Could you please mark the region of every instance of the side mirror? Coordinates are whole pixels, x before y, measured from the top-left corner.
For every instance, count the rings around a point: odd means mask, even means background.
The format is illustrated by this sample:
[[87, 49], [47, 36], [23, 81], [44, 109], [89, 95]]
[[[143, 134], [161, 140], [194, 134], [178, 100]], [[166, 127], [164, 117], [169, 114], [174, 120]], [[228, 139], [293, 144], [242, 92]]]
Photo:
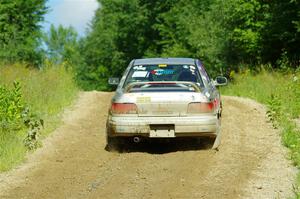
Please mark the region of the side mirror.
[[108, 81], [109, 85], [118, 85], [120, 81], [119, 78], [109, 78]]
[[222, 86], [227, 85], [228, 81], [226, 77], [220, 76], [216, 77], [216, 78], [214, 82], [215, 86]]

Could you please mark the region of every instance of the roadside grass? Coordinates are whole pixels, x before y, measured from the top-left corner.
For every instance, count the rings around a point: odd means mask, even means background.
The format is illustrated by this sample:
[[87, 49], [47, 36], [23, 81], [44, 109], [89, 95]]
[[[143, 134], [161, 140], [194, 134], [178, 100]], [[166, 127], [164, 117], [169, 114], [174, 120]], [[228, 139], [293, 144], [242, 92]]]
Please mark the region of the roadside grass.
[[[221, 89], [222, 94], [225, 95], [239, 96], [251, 98], [266, 105], [268, 109], [267, 115], [274, 127], [280, 129], [282, 137], [282, 144], [290, 149], [290, 157], [296, 167], [300, 170], [300, 127], [296, 125], [294, 120], [300, 118], [300, 71], [290, 72], [279, 72], [263, 70], [257, 74], [255, 74], [248, 70], [233, 76], [233, 79], [229, 85]], [[300, 198], [300, 174], [298, 171], [297, 183], [294, 189], [296, 198]]]
[[[4, 86], [8, 89], [13, 89], [15, 81], [20, 82], [20, 91], [22, 100], [29, 109], [31, 113], [35, 115], [35, 118], [43, 119], [44, 126], [40, 133], [40, 137], [42, 138], [46, 136], [58, 126], [61, 120], [61, 113], [65, 107], [70, 105], [76, 97], [78, 90], [71, 71], [67, 71], [63, 65], [57, 66], [47, 66], [40, 70], [24, 66], [23, 64], [15, 64], [13, 65], [0, 65], [0, 86]], [[26, 126], [15, 128], [14, 122], [18, 124], [19, 120], [15, 120], [9, 125], [0, 124], [0, 172], [9, 170], [24, 160], [25, 155], [29, 151], [24, 142], [28, 129], [24, 128]]]

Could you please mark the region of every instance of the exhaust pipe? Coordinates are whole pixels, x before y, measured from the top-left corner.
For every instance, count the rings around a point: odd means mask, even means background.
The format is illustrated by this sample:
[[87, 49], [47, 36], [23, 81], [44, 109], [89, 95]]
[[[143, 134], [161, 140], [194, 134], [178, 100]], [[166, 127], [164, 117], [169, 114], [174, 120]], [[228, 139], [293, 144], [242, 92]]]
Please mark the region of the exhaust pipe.
[[138, 143], [142, 140], [138, 137], [134, 137], [133, 140], [135, 143]]

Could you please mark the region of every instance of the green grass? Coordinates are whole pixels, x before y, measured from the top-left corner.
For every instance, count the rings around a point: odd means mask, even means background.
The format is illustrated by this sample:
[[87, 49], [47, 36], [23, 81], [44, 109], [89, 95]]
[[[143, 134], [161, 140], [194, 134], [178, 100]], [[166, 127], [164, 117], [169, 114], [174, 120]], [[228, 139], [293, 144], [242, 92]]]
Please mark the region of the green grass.
[[[272, 71], [270, 72], [263, 70], [257, 74], [253, 74], [249, 71], [239, 74], [233, 76], [233, 81], [228, 86], [221, 89], [222, 95], [229, 95], [246, 97], [254, 99], [259, 102], [265, 104], [268, 108], [267, 114], [269, 118], [273, 123], [274, 127], [281, 129], [282, 141], [283, 144], [290, 149], [290, 157], [294, 164], [299, 170], [300, 166], [300, 129], [295, 125], [294, 119], [300, 119], [300, 71], [298, 72], [281, 73]], [[300, 198], [300, 191], [299, 187], [300, 183], [300, 176], [298, 173], [297, 184], [295, 191], [296, 198]]]
[[[66, 71], [64, 66], [50, 66], [46, 67], [42, 70], [24, 67], [22, 64], [16, 64], [7, 66], [0, 65], [0, 85], [4, 85], [7, 87], [13, 87], [13, 82], [18, 80], [21, 84], [21, 90], [24, 102], [29, 106], [31, 112], [37, 115], [37, 117], [43, 119], [45, 124], [44, 128], [41, 133], [42, 138], [46, 136], [58, 126], [61, 120], [61, 113], [65, 107], [69, 106], [75, 98], [78, 91], [76, 84], [73, 79], [73, 75], [71, 71]], [[27, 150], [24, 144], [24, 138], [26, 135], [26, 129], [15, 129], [11, 128], [5, 129], [0, 129], [0, 171], [5, 171], [12, 168], [23, 160], [27, 152]]]
[[299, 101], [300, 93], [300, 73], [296, 74], [296, 73], [283, 74], [278, 72], [271, 72], [263, 71], [260, 73], [255, 75], [248, 71], [244, 72], [246, 73], [236, 75], [232, 83], [227, 87], [223, 88], [223, 93], [227, 95], [231, 95], [248, 97], [256, 100], [259, 102], [266, 104], [268, 103], [272, 95], [276, 96], [280, 100], [283, 109], [290, 117], [295, 118], [299, 117], [300, 113], [300, 99]]

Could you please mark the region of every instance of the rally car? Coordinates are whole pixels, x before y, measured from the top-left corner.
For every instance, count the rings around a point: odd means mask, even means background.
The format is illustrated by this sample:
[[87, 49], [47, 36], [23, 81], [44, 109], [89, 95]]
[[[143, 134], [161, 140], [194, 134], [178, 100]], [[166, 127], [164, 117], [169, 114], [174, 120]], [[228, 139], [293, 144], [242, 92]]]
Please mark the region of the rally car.
[[114, 96], [112, 99], [107, 121], [106, 137], [108, 147], [118, 144], [121, 139], [126, 138], [131, 138], [135, 142], [139, 142], [143, 139], [169, 138], [186, 137], [210, 137], [214, 139], [213, 148], [218, 148], [221, 138], [220, 123], [222, 112], [222, 104], [219, 91], [216, 86], [227, 85], [227, 78], [219, 76], [213, 81], [209, 76], [200, 60], [189, 58], [150, 58], [148, 59], [138, 59], [132, 60], [121, 79], [113, 78], [109, 78], [109, 83], [113, 85], [118, 85]]

